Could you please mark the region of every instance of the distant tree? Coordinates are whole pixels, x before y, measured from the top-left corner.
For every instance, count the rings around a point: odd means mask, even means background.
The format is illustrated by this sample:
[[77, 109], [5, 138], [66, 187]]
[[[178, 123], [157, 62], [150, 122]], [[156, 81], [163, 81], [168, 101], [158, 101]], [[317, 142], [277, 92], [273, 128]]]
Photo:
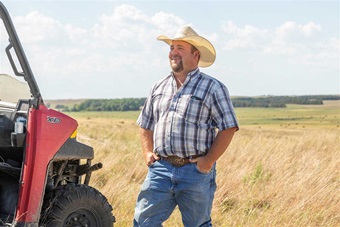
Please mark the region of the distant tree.
[[57, 111], [61, 111], [66, 107], [64, 105], [58, 104], [55, 106], [55, 109], [59, 110]]
[[[340, 95], [322, 95], [320, 96], [316, 95], [311, 96], [272, 96], [250, 97], [232, 97], [231, 99], [234, 107], [251, 107], [266, 108], [270, 107], [275, 108], [285, 108], [287, 104], [306, 104], [304, 105], [313, 104], [317, 104], [322, 105], [324, 100], [340, 100]], [[147, 98], [124, 98], [120, 99], [89, 99], [85, 100], [79, 104], [75, 104], [72, 108], [66, 107], [62, 105], [58, 106], [59, 108], [63, 107], [64, 111], [135, 111], [139, 110], [144, 104]]]

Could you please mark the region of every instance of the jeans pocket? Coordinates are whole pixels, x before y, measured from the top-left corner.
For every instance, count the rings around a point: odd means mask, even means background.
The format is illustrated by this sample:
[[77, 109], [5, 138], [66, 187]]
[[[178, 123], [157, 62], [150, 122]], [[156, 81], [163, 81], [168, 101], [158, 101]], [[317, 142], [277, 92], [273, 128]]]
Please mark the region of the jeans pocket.
[[147, 167], [149, 167], [149, 168], [153, 167], [156, 161], [155, 161]]
[[159, 164], [159, 160], [155, 160], [153, 163], [148, 166], [148, 168], [154, 168], [155, 166], [155, 164], [156, 166], [158, 162]]
[[197, 171], [201, 174], [207, 175], [210, 174], [211, 170], [208, 172], [204, 172], [200, 170], [197, 164], [198, 163], [195, 163], [195, 167]]

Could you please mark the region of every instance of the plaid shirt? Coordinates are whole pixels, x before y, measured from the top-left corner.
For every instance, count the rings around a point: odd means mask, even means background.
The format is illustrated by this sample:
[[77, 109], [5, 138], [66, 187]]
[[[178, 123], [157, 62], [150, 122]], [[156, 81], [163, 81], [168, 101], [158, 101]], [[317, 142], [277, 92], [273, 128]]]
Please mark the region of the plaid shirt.
[[137, 121], [140, 127], [154, 131], [154, 152], [164, 157], [174, 155], [185, 158], [195, 155], [201, 155], [206, 153], [210, 148], [217, 134], [217, 130], [223, 130], [234, 127], [238, 127], [237, 121], [227, 88], [219, 81], [203, 73], [198, 68], [189, 73], [183, 85], [178, 90], [173, 73], [154, 85], [148, 97]]

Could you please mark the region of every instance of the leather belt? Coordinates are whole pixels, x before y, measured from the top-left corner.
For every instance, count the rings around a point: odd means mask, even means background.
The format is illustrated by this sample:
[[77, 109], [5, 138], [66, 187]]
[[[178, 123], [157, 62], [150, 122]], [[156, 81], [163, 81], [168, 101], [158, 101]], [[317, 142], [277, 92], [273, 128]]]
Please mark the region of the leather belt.
[[172, 156], [164, 157], [160, 156], [160, 159], [163, 160], [167, 161], [168, 162], [172, 165], [176, 167], [180, 167], [185, 165], [191, 163], [190, 160], [190, 159], [194, 159], [203, 155], [195, 155], [193, 156], [192, 156], [188, 158], [183, 158], [176, 156]]

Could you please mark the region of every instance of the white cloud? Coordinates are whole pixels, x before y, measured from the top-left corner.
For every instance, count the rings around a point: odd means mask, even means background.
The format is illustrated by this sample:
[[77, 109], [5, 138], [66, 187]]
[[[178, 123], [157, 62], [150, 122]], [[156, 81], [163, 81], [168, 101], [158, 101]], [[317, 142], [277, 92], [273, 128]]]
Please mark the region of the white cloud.
[[311, 22], [304, 24], [300, 24], [290, 21], [284, 23], [275, 30], [272, 41], [264, 47], [264, 53], [272, 55], [280, 55], [288, 57], [288, 61], [292, 64], [309, 66], [311, 70], [326, 71], [339, 69], [339, 39], [333, 37], [326, 40], [320, 36], [322, 29], [321, 25]]
[[299, 24], [292, 21], [288, 21], [279, 26], [275, 29], [268, 29], [258, 28], [251, 25], [247, 25], [243, 27], [239, 27], [233, 21], [228, 21], [222, 25], [222, 30], [225, 34], [226, 39], [224, 42], [224, 49], [228, 50], [239, 49], [250, 49], [254, 48], [263, 50], [266, 53], [286, 55], [296, 54], [297, 51], [303, 49], [307, 45], [306, 40], [313, 42], [312, 37], [321, 32], [322, 30], [321, 25], [311, 22], [304, 24]]
[[131, 5], [124, 4], [119, 6], [114, 9], [113, 17], [114, 21], [136, 21], [141, 22], [139, 21], [144, 21], [148, 22], [149, 21], [149, 17], [146, 15], [142, 13], [142, 11]]
[[157, 13], [153, 16], [151, 18], [152, 23], [158, 27], [162, 32], [166, 32], [170, 34], [175, 34], [175, 33], [180, 25], [182, 25], [186, 22], [184, 20], [177, 16], [173, 14], [166, 13], [162, 11]]
[[257, 48], [262, 45], [265, 40], [268, 39], [268, 31], [265, 29], [259, 29], [253, 26], [249, 25], [244, 26], [243, 28], [239, 27], [231, 21], [229, 21], [224, 24], [221, 30], [226, 33], [226, 39], [227, 39], [224, 44], [224, 49], [229, 50], [231, 50], [241, 48]]
[[287, 21], [276, 29], [275, 33], [276, 37], [276, 39], [283, 41], [287, 41], [296, 39], [300, 39], [301, 37], [306, 38], [310, 37], [315, 34], [321, 31], [321, 26], [312, 22], [310, 22], [304, 25], [298, 24], [295, 22], [291, 21]]
[[152, 25], [150, 17], [144, 14], [134, 6], [124, 4], [124, 5], [117, 6], [114, 10], [112, 15], [101, 15], [100, 22], [93, 26], [94, 38], [99, 41], [98, 44], [108, 47], [121, 48], [125, 50], [138, 49], [144, 42], [146, 36], [147, 38], [150, 31], [150, 25]]
[[[300, 24], [292, 21], [287, 21], [273, 29], [259, 28], [251, 25], [247, 25], [242, 28], [230, 20], [223, 25], [222, 30], [225, 33], [220, 36], [224, 37], [223, 44], [224, 50], [234, 50], [234, 53], [241, 53], [236, 51], [240, 50], [247, 51], [252, 53], [256, 52], [264, 57], [276, 58], [284, 57], [284, 61], [293, 66], [307, 66], [310, 71], [326, 72], [330, 71], [339, 70], [339, 53], [340, 49], [339, 44], [339, 38], [335, 37], [325, 39], [325, 37], [322, 33], [322, 29], [321, 25], [313, 22], [309, 22], [304, 24]], [[253, 62], [257, 59], [252, 59], [250, 54], [246, 59]]]
[[90, 35], [86, 29], [80, 28], [75, 26], [71, 24], [68, 24], [64, 26], [64, 28], [67, 34], [68, 34], [68, 38], [73, 42], [83, 42], [87, 43], [87, 38]]
[[326, 42], [324, 42], [317, 43], [317, 46], [320, 48], [324, 48], [330, 50], [337, 51], [339, 54], [340, 50], [340, 39], [337, 37], [333, 37], [329, 38]]
[[[310, 48], [307, 46], [313, 45], [317, 40], [317, 34], [321, 32], [321, 26], [312, 22], [303, 25], [292, 21], [289, 21], [284, 23], [275, 29], [275, 31], [272, 31], [273, 35], [273, 38], [269, 44], [265, 46], [264, 51], [266, 53], [284, 55], [294, 55], [300, 53]], [[313, 36], [316, 36], [314, 40]]]
[[320, 69], [323, 71], [331, 70], [335, 69], [339, 70], [339, 62], [340, 54], [339, 56], [340, 48], [340, 39], [333, 37], [327, 40], [323, 41], [319, 41], [316, 43], [311, 44], [313, 45], [307, 46], [315, 51], [303, 51], [301, 54], [294, 58], [293, 64], [302, 64], [307, 65], [311, 67]]
[[24, 16], [15, 17], [14, 22], [19, 29], [16, 31], [21, 34], [18, 35], [24, 37], [24, 42], [31, 43], [39, 42], [52, 39], [57, 40], [63, 34], [63, 30], [62, 26], [58, 21], [46, 16], [39, 12], [33, 11]]

